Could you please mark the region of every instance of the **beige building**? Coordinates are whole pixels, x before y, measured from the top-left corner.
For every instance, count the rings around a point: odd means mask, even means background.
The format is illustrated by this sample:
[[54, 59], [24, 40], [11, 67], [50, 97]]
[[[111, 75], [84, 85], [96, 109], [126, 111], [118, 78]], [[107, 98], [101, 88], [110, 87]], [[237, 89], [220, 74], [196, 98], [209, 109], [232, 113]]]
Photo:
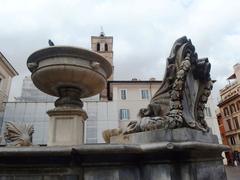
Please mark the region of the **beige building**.
[[139, 109], [147, 107], [152, 97], [158, 89], [160, 87], [161, 81], [158, 81], [153, 78], [148, 81], [143, 81], [135, 79], [134, 79], [130, 81], [109, 81], [108, 84], [108, 90], [109, 94], [108, 95], [109, 101], [111, 101], [115, 102], [118, 109], [118, 115], [119, 127], [123, 128], [124, 127], [131, 121], [133, 120], [137, 120], [138, 116], [138, 113]]
[[218, 105], [219, 106], [221, 115], [223, 119], [223, 123], [225, 131], [225, 135], [228, 143], [231, 147], [232, 151], [236, 151], [240, 152], [240, 65], [239, 63], [235, 65], [234, 66], [234, 73], [228, 78], [229, 82], [229, 84], [224, 87], [224, 88], [220, 90], [220, 95], [221, 99]]
[[8, 99], [11, 83], [13, 77], [19, 74], [17, 72], [0, 51], [0, 112], [2, 112], [4, 111], [4, 107], [3, 102], [7, 101]]

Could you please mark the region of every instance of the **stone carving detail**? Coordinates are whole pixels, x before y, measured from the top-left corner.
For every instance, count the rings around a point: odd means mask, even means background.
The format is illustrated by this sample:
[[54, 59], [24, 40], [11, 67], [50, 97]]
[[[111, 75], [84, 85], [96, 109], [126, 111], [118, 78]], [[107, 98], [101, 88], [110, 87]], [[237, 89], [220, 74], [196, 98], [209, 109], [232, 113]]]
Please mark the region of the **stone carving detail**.
[[121, 128], [117, 128], [115, 129], [108, 129], [104, 131], [103, 130], [102, 136], [103, 134], [103, 138], [106, 143], [110, 143], [110, 139], [112, 136], [116, 136], [122, 133], [122, 129]]
[[6, 122], [5, 126], [5, 130], [4, 135], [6, 141], [8, 145], [19, 146], [31, 146], [32, 144], [32, 135], [34, 132], [34, 130], [33, 125], [25, 124], [18, 124], [11, 122]]
[[139, 113], [140, 121], [133, 121], [129, 123], [124, 133], [125, 134], [163, 128], [173, 128], [188, 127], [204, 131], [208, 131], [208, 127], [206, 122], [204, 119], [204, 109], [212, 88], [212, 81], [210, 77], [210, 64], [207, 58], [199, 59], [194, 47], [191, 42], [185, 36], [175, 41], [170, 55], [167, 59], [167, 64], [165, 76], [162, 84], [151, 100], [147, 108], [140, 109]]
[[199, 59], [194, 47], [189, 39], [185, 36], [176, 40], [172, 48], [170, 55], [167, 59], [166, 69], [162, 84], [155, 94], [152, 98], [147, 108], [140, 109], [139, 114], [139, 120], [130, 122], [122, 134], [126, 134], [164, 128], [172, 129], [174, 128], [187, 127], [205, 131], [209, 129], [205, 120], [204, 119], [204, 109], [212, 88], [212, 81], [210, 77], [210, 70], [211, 66], [207, 58]]

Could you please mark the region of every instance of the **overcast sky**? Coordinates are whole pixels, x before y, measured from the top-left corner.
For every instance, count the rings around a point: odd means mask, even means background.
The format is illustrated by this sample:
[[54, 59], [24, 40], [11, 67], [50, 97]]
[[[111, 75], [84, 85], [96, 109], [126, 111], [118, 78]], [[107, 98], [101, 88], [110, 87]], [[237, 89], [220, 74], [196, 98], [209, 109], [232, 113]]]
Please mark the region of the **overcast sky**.
[[16, 97], [20, 95], [23, 77], [31, 75], [26, 66], [26, 61], [29, 55], [36, 50], [48, 46], [47, 42], [49, 38], [57, 45], [71, 45], [90, 48], [90, 37], [93, 35], [99, 35], [101, 25], [106, 35], [110, 35], [114, 37], [114, 43], [113, 47], [114, 53], [115, 80], [128, 80], [134, 78], [145, 80], [155, 76], [158, 79], [162, 79], [165, 68], [165, 61], [170, 52], [171, 46], [176, 39], [184, 35], [191, 39], [196, 48], [199, 57], [208, 57], [212, 65], [212, 79], [216, 79], [214, 98], [217, 99], [217, 91], [227, 83], [226, 79], [233, 71], [232, 66], [240, 61], [240, 1], [236, 0], [155, 0], [118, 0], [86, 0], [84, 1], [78, 0], [0, 0], [1, 9], [0, 12], [0, 50], [15, 68], [18, 72], [19, 76], [13, 79], [10, 97]]

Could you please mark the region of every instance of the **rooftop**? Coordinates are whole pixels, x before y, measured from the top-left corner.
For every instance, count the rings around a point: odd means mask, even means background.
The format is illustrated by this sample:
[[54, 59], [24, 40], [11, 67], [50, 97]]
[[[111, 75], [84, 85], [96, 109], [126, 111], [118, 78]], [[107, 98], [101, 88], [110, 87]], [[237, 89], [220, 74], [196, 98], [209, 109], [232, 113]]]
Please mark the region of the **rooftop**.
[[3, 62], [5, 66], [6, 64], [7, 69], [9, 70], [12, 75], [13, 78], [15, 76], [18, 75], [18, 73], [15, 69], [6, 58], [0, 51], [0, 58]]

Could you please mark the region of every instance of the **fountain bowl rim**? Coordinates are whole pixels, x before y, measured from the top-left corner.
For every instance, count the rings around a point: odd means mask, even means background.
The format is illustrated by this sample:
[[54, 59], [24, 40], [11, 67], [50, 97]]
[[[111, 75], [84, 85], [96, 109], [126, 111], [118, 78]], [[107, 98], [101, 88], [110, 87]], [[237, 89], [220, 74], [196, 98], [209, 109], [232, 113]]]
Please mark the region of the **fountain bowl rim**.
[[[50, 58], [59, 57], [69, 57], [82, 58], [82, 59], [94, 62], [98, 62], [102, 66], [106, 73], [108, 78], [111, 76], [112, 72], [112, 66], [108, 60], [99, 54], [90, 50], [83, 48], [72, 46], [50, 46], [52, 47], [43, 48], [38, 50], [34, 52], [28, 57], [27, 61], [27, 65], [30, 63], [37, 63], [37, 65], [40, 61], [45, 60]], [[29, 70], [33, 73], [35, 71], [27, 66]]]

